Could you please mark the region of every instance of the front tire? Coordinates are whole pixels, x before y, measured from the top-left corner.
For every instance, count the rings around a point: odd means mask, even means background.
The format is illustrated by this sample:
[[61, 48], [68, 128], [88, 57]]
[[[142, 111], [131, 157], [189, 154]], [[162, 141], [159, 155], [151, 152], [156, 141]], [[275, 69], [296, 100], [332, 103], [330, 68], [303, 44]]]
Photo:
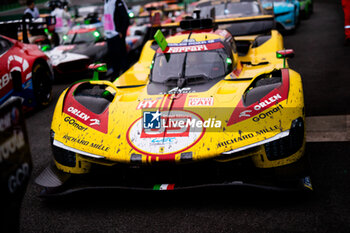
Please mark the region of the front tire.
[[48, 105], [52, 99], [52, 75], [47, 65], [43, 62], [36, 62], [33, 67], [33, 76], [32, 74], [33, 89], [37, 105], [39, 108], [44, 107]]

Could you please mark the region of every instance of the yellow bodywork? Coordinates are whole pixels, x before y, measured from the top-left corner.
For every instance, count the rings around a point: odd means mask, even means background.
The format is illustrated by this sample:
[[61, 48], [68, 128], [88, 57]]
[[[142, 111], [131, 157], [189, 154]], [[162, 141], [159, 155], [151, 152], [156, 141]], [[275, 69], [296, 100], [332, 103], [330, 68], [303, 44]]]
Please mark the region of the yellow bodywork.
[[[73, 96], [66, 96], [70, 89], [65, 90], [60, 97], [56, 106], [51, 127], [54, 134], [55, 145], [76, 153], [76, 167], [65, 166], [55, 161], [58, 168], [66, 172], [79, 174], [88, 172], [92, 162], [104, 165], [112, 165], [116, 163], [132, 163], [133, 156], [139, 157], [139, 162], [145, 165], [149, 165], [165, 160], [172, 160], [178, 163], [182, 163], [182, 156], [191, 153], [191, 161], [213, 159], [219, 162], [224, 162], [247, 157], [251, 157], [256, 167], [265, 168], [277, 167], [295, 162], [303, 155], [305, 141], [297, 152], [285, 158], [270, 161], [266, 156], [264, 145], [259, 143], [287, 132], [291, 127], [292, 121], [300, 117], [304, 120], [304, 107], [302, 83], [300, 75], [286, 66], [286, 71], [289, 75], [289, 89], [286, 99], [274, 103], [259, 114], [266, 114], [264, 118], [252, 120], [252, 117], [228, 126], [229, 119], [242, 99], [242, 96], [256, 78], [265, 73], [269, 73], [283, 68], [283, 59], [276, 58], [276, 51], [284, 49], [282, 36], [276, 31], [272, 31], [270, 40], [255, 48], [250, 48], [247, 54], [239, 57], [234, 68], [235, 74], [231, 73], [208, 90], [204, 92], [187, 93], [180, 98], [185, 98], [180, 113], [189, 111], [192, 116], [204, 119], [215, 119], [212, 124], [218, 121], [222, 122], [220, 126], [214, 130], [207, 129], [203, 132], [193, 132], [189, 138], [175, 138], [177, 142], [171, 145], [163, 144], [149, 144], [148, 138], [138, 139], [143, 111], [139, 106], [151, 106], [152, 110], [165, 109], [171, 105], [172, 101], [178, 102], [176, 94], [167, 94], [149, 95], [147, 91], [147, 85], [149, 81], [150, 68], [155, 52], [151, 47], [152, 41], [146, 42], [138, 62], [112, 83], [107, 81], [90, 81], [94, 84], [102, 84], [107, 85], [107, 90], [115, 95], [108, 108], [108, 127], [107, 132], [102, 132], [93, 128], [76, 118], [72, 122], [72, 116], [64, 113], [63, 109], [70, 106], [65, 106], [64, 101]], [[225, 37], [212, 33], [201, 33], [192, 36], [198, 41], [221, 39]], [[189, 100], [210, 98], [212, 106], [189, 106]], [[187, 34], [167, 38], [168, 43], [178, 43], [187, 38]], [[241, 148], [248, 148], [247, 153], [238, 152], [231, 155], [226, 153]], [[254, 41], [256, 36], [234, 38], [237, 40]], [[79, 123], [80, 129], [74, 124], [69, 122]], [[250, 145], [258, 145], [250, 148]]]

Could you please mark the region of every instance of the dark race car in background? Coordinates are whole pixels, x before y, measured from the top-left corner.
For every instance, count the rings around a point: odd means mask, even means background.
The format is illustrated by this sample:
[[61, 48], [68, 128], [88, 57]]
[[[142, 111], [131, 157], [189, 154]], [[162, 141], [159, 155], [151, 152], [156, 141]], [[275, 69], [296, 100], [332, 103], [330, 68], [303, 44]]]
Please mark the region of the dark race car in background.
[[95, 23], [97, 24], [83, 25], [79, 25], [74, 27], [65, 35], [63, 37], [62, 45], [56, 47], [50, 51], [45, 53], [50, 57], [53, 67], [55, 74], [59, 77], [66, 75], [70, 75], [80, 73], [87, 73], [89, 64], [96, 62], [104, 62], [106, 58], [107, 54], [107, 44], [104, 40], [103, 31], [103, 27], [102, 23]]
[[[56, 47], [50, 51], [45, 52], [51, 59], [54, 71], [56, 76], [61, 77], [66, 75], [71, 76], [78, 73], [88, 77], [92, 77], [88, 67], [91, 63], [103, 62], [107, 62], [108, 58], [108, 52], [107, 43], [104, 36], [103, 24], [100, 22], [97, 23], [78, 25], [72, 28], [63, 38], [62, 45]], [[133, 25], [129, 27], [128, 34], [126, 38], [126, 43], [129, 63], [137, 60], [143, 45], [148, 38], [150, 27], [150, 25]]]
[[35, 107], [42, 107], [48, 105], [52, 97], [52, 92], [53, 72], [49, 59], [36, 45], [26, 44], [17, 41], [4, 36], [0, 36], [0, 105], [12, 96], [18, 96], [23, 98], [23, 107], [27, 110], [33, 109]]
[[0, 228], [0, 232], [19, 232], [20, 207], [29, 179], [32, 169], [32, 162], [27, 134], [21, 104], [21, 99], [18, 97], [13, 97], [0, 104], [0, 178], [1, 210]]
[[[254, 0], [245, 0], [211, 1], [204, 0], [197, 3], [194, 13], [199, 14], [197, 17], [203, 18], [207, 17], [216, 18], [218, 22], [220, 28], [228, 30], [233, 36], [253, 35], [257, 34], [264, 33], [275, 26], [275, 21], [271, 18], [271, 14], [262, 7], [260, 1]], [[236, 19], [240, 21], [232, 24], [222, 24], [219, 22], [224, 22], [231, 19]], [[249, 19], [254, 19], [254, 21], [250, 21]]]
[[281, 32], [286, 31], [294, 31], [299, 23], [300, 7], [299, 1], [293, 0], [262, 0], [262, 4], [265, 10], [273, 10], [275, 16], [276, 24], [277, 22], [277, 27]]

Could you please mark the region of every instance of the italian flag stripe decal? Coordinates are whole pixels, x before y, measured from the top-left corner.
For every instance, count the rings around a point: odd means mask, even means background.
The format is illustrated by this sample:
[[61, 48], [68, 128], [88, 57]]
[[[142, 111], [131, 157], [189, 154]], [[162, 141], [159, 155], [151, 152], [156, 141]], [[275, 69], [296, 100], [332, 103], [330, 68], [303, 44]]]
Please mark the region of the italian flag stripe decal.
[[156, 184], [158, 185], [154, 185], [153, 190], [173, 190], [175, 185], [176, 184]]

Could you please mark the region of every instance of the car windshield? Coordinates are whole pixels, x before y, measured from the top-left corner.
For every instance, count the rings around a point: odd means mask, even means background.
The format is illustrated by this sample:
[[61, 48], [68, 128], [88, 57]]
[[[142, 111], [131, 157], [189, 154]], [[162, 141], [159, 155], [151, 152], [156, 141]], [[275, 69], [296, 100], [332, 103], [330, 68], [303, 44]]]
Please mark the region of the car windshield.
[[78, 33], [70, 33], [66, 35], [63, 36], [63, 44], [71, 44], [88, 43], [92, 43], [97, 41], [101, 36], [100, 32], [96, 31], [88, 31], [90, 32]]
[[199, 52], [194, 52], [180, 53], [157, 53], [154, 62], [151, 79], [154, 82], [168, 84], [175, 83], [181, 77], [182, 77], [184, 60], [186, 59], [185, 63], [184, 72], [185, 70], [184, 78], [193, 81], [205, 81], [223, 77], [228, 73], [228, 66], [226, 62], [229, 57], [223, 48], [218, 49]]
[[259, 6], [257, 2], [230, 2], [232, 3], [214, 5], [206, 6], [200, 7], [202, 6], [197, 6], [201, 9], [200, 16], [203, 18], [208, 17], [210, 16], [210, 12], [213, 7], [215, 8], [215, 16], [218, 17], [226, 16], [228, 17], [233, 16], [237, 17], [242, 16], [251, 16], [258, 15], [262, 14], [260, 10]]

